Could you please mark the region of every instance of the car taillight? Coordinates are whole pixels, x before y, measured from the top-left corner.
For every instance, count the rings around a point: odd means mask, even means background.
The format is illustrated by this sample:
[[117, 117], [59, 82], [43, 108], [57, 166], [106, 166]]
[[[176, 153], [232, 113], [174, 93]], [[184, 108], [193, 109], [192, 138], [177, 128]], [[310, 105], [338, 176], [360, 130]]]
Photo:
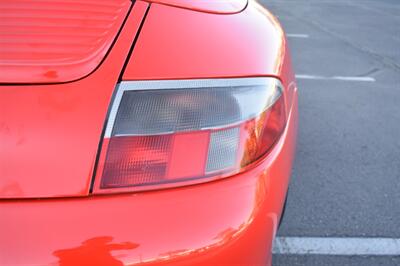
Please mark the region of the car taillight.
[[94, 193], [107, 193], [111, 191], [131, 191], [144, 190], [204, 182], [236, 174], [242, 171], [250, 164], [264, 156], [277, 140], [285, 128], [286, 118], [282, 84], [276, 78], [257, 78], [151, 81], [124, 81], [118, 85], [115, 99], [112, 105], [106, 129], [94, 186]]

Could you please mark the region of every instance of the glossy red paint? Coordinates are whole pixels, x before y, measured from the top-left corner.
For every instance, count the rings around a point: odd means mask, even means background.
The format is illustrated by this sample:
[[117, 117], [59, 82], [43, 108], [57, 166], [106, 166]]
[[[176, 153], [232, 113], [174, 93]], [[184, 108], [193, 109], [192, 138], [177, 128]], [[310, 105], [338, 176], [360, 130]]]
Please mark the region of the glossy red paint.
[[[0, 197], [9, 199], [0, 199], [0, 265], [28, 264], [93, 265], [213, 265], [262, 265], [271, 263], [270, 249], [276, 232], [288, 186], [295, 149], [297, 132], [297, 91], [285, 37], [277, 20], [254, 1], [250, 1], [245, 10], [237, 14], [227, 15], [205, 13], [153, 3], [123, 76], [124, 80], [214, 78], [227, 77], [270, 76], [278, 77], [283, 82], [288, 123], [282, 136], [267, 156], [243, 173], [217, 181], [183, 187], [137, 193], [109, 195], [89, 195], [89, 186], [94, 170], [95, 160], [108, 107], [123, 64], [149, 3], [136, 1], [123, 29], [111, 51], [97, 70], [87, 77], [75, 82], [64, 84], [20, 86], [3, 86], [0, 90]], [[58, 197], [37, 200], [36, 197]]]
[[63, 265], [158, 265], [266, 265], [271, 259], [269, 251], [279, 222], [283, 201], [285, 197], [290, 176], [296, 141], [297, 119], [297, 95], [295, 91], [293, 95], [294, 100], [286, 130], [280, 140], [268, 156], [250, 171], [230, 178], [194, 186], [142, 193], [65, 199], [49, 199], [37, 201], [5, 201], [0, 204], [0, 265], [46, 264], [57, 263]]
[[149, 4], [139, 1], [134, 6], [124, 28], [112, 50], [103, 63], [93, 74], [84, 79], [71, 83], [48, 85], [6, 86], [1, 87], [0, 92], [0, 198], [23, 198], [77, 196], [82, 196], [88, 194], [101, 135], [109, 104], [122, 67], [145, 12]]
[[130, 60], [122, 79], [126, 80], [207, 78], [216, 77], [265, 76], [280, 76], [286, 51], [284, 34], [277, 20], [261, 6], [252, 1], [245, 10], [235, 15], [220, 15], [203, 13], [156, 4], [152, 4]]
[[152, 3], [157, 3], [171, 6], [184, 8], [189, 9], [196, 11], [213, 13], [220, 14], [232, 14], [237, 13], [241, 11], [246, 7], [248, 0], [224, 0], [210, 1], [188, 0], [144, 0]]
[[92, 72], [102, 61], [112, 44], [132, 3], [128, 0], [101, 1], [93, 0], [79, 0], [75, 1], [55, 0], [42, 2], [38, 1], [4, 0], [0, 2], [0, 83], [46, 83], [65, 82], [75, 80], [85, 76]]

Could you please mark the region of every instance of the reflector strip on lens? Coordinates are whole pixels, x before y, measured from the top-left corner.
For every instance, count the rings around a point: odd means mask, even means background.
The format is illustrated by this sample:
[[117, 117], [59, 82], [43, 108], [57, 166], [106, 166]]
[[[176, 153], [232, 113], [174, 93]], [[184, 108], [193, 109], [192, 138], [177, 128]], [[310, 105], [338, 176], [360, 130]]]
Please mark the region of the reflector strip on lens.
[[225, 130], [221, 130], [211, 133], [211, 137], [210, 142], [208, 153], [206, 171], [207, 173], [215, 171], [219, 171], [234, 167], [237, 159], [237, 153], [239, 142], [239, 127], [227, 129]]
[[210, 133], [206, 131], [200, 131], [198, 132], [183, 133], [175, 134], [174, 138], [172, 150], [173, 151], [170, 159], [168, 170], [168, 176], [167, 178], [171, 180], [176, 179], [192, 177], [200, 177], [204, 175], [204, 171], [206, 163], [208, 148], [209, 143]]

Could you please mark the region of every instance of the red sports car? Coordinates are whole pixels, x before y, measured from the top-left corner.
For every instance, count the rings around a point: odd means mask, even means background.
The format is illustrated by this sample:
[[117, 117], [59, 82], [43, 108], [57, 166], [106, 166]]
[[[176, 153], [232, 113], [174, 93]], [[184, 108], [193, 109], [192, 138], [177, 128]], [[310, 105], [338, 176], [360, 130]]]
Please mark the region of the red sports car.
[[297, 89], [285, 35], [276, 18], [259, 4], [251, 0], [221, 0], [211, 1], [189, 0], [56, 0], [48, 1], [0, 0], [0, 265], [263, 265], [271, 263], [271, 247], [280, 221], [289, 181], [296, 143], [297, 127]]

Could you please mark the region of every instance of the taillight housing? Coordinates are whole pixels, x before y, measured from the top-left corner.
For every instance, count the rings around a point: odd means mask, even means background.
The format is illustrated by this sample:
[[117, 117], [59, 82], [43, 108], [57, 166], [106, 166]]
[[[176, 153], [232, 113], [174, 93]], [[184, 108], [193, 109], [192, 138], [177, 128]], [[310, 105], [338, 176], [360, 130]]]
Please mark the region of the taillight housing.
[[279, 138], [286, 125], [285, 105], [282, 86], [279, 80], [274, 78], [260, 77], [256, 78], [211, 79], [152, 81], [123, 81], [118, 86], [106, 127], [94, 184], [94, 193], [104, 193], [155, 189], [199, 183], [234, 175], [245, 170], [258, 160], [263, 157]]

